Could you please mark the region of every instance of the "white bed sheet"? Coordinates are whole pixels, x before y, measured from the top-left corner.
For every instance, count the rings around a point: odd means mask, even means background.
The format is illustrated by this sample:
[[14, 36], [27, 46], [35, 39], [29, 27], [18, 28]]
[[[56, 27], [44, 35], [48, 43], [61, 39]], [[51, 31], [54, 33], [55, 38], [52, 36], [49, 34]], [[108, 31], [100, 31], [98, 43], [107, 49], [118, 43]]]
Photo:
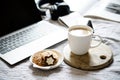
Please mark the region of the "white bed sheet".
[[[45, 71], [38, 69], [33, 68], [31, 64], [28, 59], [27, 59], [20, 63], [14, 66], [10, 66], [8, 65], [0, 59], [0, 80], [120, 80], [120, 23], [119, 23], [108, 21], [93, 19], [95, 20], [92, 20], [95, 31], [95, 34], [99, 34], [103, 39], [103, 43], [111, 47], [110, 48], [112, 49], [114, 61], [113, 62], [111, 65], [103, 69], [94, 71], [87, 71], [76, 69], [72, 67], [69, 66], [63, 62], [58, 68], [49, 71]], [[67, 41], [63, 41], [63, 42], [49, 48], [51, 48], [56, 49], [62, 53], [62, 51], [64, 47], [67, 43]]]

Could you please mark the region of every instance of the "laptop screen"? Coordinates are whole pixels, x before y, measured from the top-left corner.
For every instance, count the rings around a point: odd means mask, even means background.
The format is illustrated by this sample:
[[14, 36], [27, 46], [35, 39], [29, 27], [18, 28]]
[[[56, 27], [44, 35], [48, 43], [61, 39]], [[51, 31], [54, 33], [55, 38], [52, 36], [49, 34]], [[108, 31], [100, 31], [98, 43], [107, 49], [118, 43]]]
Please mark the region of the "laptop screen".
[[21, 28], [25, 27], [41, 20], [40, 13], [40, 12], [37, 8], [35, 4], [34, 0], [2, 0], [0, 3], [0, 11], [1, 9], [0, 14], [0, 20], [1, 18], [0, 22], [1, 20], [0, 25], [0, 36], [2, 36], [12, 32]]

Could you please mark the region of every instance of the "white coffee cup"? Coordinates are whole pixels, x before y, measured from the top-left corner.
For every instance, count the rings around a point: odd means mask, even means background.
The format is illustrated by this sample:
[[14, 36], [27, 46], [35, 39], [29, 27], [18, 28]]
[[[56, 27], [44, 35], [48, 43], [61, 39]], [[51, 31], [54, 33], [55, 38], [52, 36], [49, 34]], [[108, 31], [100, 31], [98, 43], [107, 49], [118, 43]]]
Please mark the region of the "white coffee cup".
[[[102, 41], [101, 37], [98, 35], [93, 35], [93, 29], [91, 27], [84, 25], [74, 25], [76, 26], [71, 26], [68, 31], [68, 40], [69, 46], [71, 50], [71, 52], [77, 55], [82, 55], [87, 53], [90, 47], [91, 48], [96, 47], [100, 45]], [[97, 37], [101, 40], [98, 41], [100, 42], [95, 44], [96, 45], [91, 45], [92, 37]]]

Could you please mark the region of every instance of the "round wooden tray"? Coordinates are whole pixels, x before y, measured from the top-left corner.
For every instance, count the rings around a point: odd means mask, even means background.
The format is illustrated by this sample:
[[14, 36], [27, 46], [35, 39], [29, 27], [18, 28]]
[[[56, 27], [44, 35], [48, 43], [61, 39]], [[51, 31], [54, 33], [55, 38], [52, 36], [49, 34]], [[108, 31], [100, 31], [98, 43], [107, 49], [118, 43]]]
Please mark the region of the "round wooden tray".
[[113, 61], [113, 55], [111, 49], [106, 45], [102, 43], [101, 45], [100, 43], [100, 46], [94, 48], [90, 48], [88, 52], [89, 53], [87, 53], [83, 55], [76, 55], [72, 53], [69, 47], [69, 45], [66, 45], [63, 51], [64, 55], [64, 62], [71, 66], [79, 69], [88, 70], [96, 70], [109, 66]]

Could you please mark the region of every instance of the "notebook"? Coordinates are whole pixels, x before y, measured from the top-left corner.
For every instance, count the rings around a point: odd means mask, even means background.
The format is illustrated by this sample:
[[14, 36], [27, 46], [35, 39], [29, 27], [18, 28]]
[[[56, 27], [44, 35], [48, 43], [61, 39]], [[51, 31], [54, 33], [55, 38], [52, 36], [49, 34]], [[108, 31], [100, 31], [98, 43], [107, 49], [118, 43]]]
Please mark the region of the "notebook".
[[1, 12], [0, 13], [0, 49], [0, 56], [3, 61], [5, 61], [11, 65], [13, 65], [28, 57], [34, 53], [41, 50], [45, 49], [65, 39], [66, 39], [66, 31], [59, 26], [57, 26], [48, 22], [48, 21], [43, 20], [41, 21], [40, 13], [36, 7], [34, 0], [23, 0], [25, 1], [19, 0], [11, 0], [13, 1], [7, 0], [2, 0], [2, 2], [0, 4], [1, 7], [0, 8]]

